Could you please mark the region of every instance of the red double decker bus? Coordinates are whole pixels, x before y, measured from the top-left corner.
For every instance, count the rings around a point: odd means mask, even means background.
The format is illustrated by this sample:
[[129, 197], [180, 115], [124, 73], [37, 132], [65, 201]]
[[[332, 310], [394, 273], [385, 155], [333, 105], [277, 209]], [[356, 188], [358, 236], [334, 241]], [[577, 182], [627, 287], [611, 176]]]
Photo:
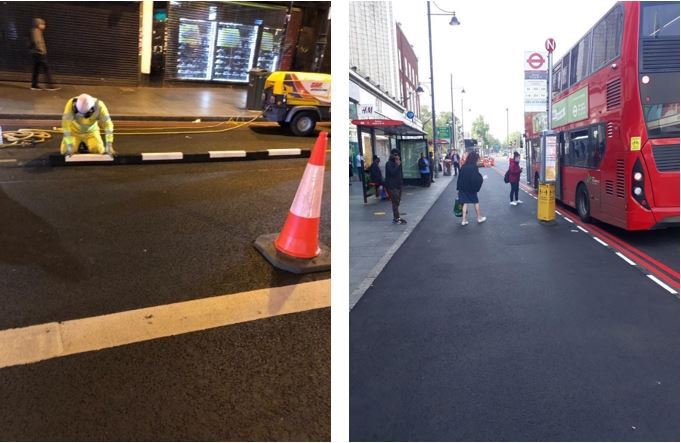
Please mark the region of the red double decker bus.
[[[629, 230], [645, 230], [679, 225], [679, 2], [619, 2], [560, 60], [553, 67], [552, 128], [559, 136], [559, 170], [555, 198], [577, 210], [582, 220], [588, 222], [593, 218]], [[535, 187], [538, 183], [538, 134], [529, 133], [529, 144]]]

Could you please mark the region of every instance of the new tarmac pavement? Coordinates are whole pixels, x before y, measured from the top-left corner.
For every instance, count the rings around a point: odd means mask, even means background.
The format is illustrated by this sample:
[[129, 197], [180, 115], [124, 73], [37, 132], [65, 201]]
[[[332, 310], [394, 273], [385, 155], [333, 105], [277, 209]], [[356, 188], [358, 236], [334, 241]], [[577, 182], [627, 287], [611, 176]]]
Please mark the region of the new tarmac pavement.
[[486, 222], [478, 225], [473, 214], [464, 228], [451, 212], [456, 193], [453, 181], [350, 312], [350, 439], [354, 441], [679, 441], [679, 300], [581, 230], [559, 217], [554, 225], [541, 225], [536, 218], [536, 200], [521, 192], [522, 206], [509, 206], [509, 189], [498, 172], [482, 169], [488, 177], [479, 196]]

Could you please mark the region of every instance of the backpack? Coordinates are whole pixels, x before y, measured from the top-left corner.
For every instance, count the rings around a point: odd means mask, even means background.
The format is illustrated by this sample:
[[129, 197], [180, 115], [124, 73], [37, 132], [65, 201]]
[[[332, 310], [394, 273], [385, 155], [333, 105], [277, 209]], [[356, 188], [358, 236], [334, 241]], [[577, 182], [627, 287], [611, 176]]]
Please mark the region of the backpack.
[[504, 183], [509, 183], [510, 181], [509, 177], [510, 173], [510, 169], [508, 170], [507, 170], [504, 176]]

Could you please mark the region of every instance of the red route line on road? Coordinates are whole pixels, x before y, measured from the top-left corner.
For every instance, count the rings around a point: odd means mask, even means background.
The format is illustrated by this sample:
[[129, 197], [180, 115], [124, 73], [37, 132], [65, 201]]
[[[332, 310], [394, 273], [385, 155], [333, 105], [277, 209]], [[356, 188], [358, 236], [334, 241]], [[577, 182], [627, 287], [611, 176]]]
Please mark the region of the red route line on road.
[[[680, 288], [679, 273], [673, 270], [632, 245], [622, 240], [594, 225], [584, 225], [582, 221], [564, 210], [561, 213], [563, 217], [570, 219], [576, 225], [591, 231], [590, 233], [598, 236], [619, 252], [631, 259], [651, 273], [678, 289]], [[526, 192], [536, 197], [534, 189], [521, 182], [521, 188]], [[503, 176], [505, 174], [494, 165], [493, 169], [499, 174]]]

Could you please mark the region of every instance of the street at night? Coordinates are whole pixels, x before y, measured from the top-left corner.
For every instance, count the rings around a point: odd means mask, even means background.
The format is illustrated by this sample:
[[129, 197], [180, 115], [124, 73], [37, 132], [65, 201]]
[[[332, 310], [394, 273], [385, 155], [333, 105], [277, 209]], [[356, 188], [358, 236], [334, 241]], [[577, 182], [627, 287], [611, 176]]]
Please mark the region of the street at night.
[[[306, 159], [153, 165], [36, 167], [5, 163], [0, 166], [1, 209], [3, 221], [0, 273], [4, 282], [1, 330], [94, 317], [268, 288], [291, 287], [329, 280], [330, 272], [296, 275], [274, 269], [252, 246], [258, 235], [280, 231], [306, 165]], [[330, 431], [330, 310], [326, 307], [111, 348], [102, 344], [102, 350], [2, 368], [0, 433], [4, 439], [123, 440], [328, 440]], [[120, 137], [119, 152], [126, 152], [141, 144], [149, 151], [177, 149], [191, 142], [193, 150], [230, 149], [312, 148], [315, 138], [286, 137], [276, 125], [267, 135], [246, 127], [225, 135], [202, 136], [187, 142], [183, 136]], [[327, 158], [321, 221], [320, 242], [330, 245], [330, 166]], [[56, 149], [57, 139], [36, 148], [3, 150], [2, 155], [29, 161]]]

